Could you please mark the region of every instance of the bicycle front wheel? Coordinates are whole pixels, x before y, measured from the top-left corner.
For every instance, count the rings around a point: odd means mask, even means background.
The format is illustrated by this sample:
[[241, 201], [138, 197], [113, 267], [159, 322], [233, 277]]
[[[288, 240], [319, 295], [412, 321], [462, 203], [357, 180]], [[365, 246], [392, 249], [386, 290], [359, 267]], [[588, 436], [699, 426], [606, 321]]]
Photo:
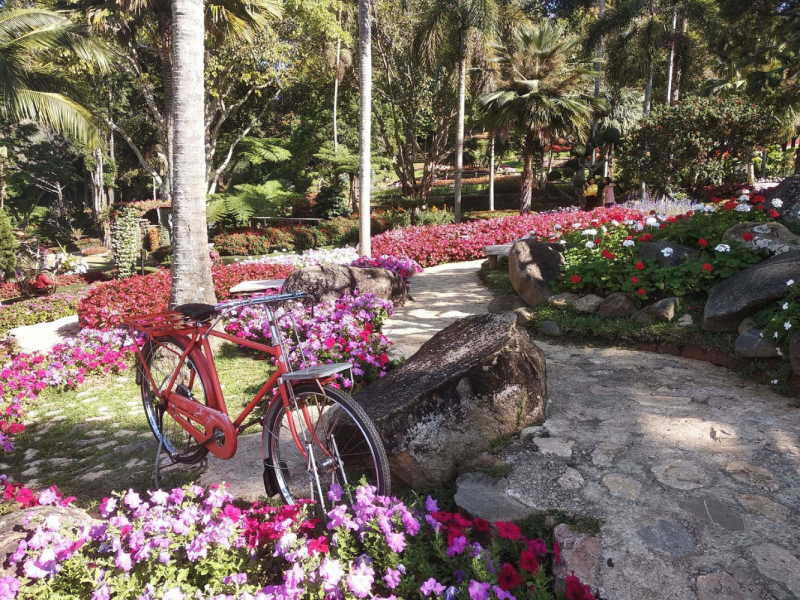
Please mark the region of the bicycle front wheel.
[[[273, 402], [266, 419], [263, 435], [264, 466], [273, 470], [279, 491], [285, 502], [291, 504], [302, 498], [319, 499], [320, 492], [325, 495], [333, 483], [343, 486], [365, 483], [375, 487], [379, 496], [391, 494], [388, 460], [377, 430], [361, 406], [343, 391], [327, 386], [323, 388], [313, 384], [304, 384], [294, 387], [295, 399], [287, 409], [280, 400]], [[327, 503], [327, 498], [322, 497], [322, 504]]]
[[[182, 341], [173, 337], [164, 337], [149, 341], [143, 352], [149, 371], [159, 391], [163, 391], [169, 383], [174, 373], [178, 372], [173, 388], [175, 392], [208, 406], [207, 388], [198, 371], [197, 365], [190, 355], [180, 360], [185, 348]], [[145, 414], [149, 425], [157, 440], [163, 437], [164, 449], [175, 462], [187, 464], [197, 463], [208, 455], [208, 449], [203, 446], [197, 447], [197, 442], [167, 411], [146, 373], [144, 369], [140, 376], [140, 385]], [[194, 425], [202, 430], [202, 425], [193, 422]]]

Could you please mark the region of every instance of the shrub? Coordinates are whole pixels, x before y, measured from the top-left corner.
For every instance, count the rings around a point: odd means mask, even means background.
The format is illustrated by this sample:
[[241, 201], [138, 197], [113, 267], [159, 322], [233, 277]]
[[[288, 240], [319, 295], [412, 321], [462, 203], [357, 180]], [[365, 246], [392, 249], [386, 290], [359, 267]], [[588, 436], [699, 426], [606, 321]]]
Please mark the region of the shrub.
[[136, 207], [126, 206], [120, 211], [113, 224], [111, 229], [113, 257], [120, 278], [125, 278], [133, 275], [141, 246], [141, 237], [139, 227], [140, 210]]
[[295, 247], [295, 236], [292, 229], [278, 228], [247, 228], [228, 233], [221, 233], [214, 237], [214, 247], [221, 255], [234, 256], [249, 256], [266, 254]]
[[82, 290], [78, 292], [61, 292], [52, 296], [30, 299], [13, 304], [0, 306], [0, 334], [6, 333], [10, 329], [21, 326], [47, 322], [75, 314], [79, 302], [86, 292]]
[[553, 170], [547, 174], [547, 181], [558, 181], [562, 179], [562, 173], [558, 170]]
[[16, 254], [18, 243], [13, 234], [8, 216], [4, 210], [0, 209], [0, 272], [6, 274], [13, 273], [17, 264], [17, 258]]
[[325, 186], [320, 191], [315, 198], [313, 209], [314, 216], [325, 219], [351, 215], [351, 210], [345, 190], [339, 187]]
[[428, 225], [436, 225], [454, 223], [455, 219], [454, 212], [447, 210], [447, 208], [440, 209], [433, 205], [430, 209], [417, 212], [413, 217], [415, 224], [423, 226]]

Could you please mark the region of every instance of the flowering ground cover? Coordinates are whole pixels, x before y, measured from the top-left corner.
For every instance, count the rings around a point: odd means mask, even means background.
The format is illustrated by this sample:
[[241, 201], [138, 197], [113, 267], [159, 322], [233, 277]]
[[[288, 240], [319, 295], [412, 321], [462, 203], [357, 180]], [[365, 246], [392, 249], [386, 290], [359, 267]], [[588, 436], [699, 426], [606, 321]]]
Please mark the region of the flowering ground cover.
[[16, 327], [51, 321], [75, 314], [81, 299], [86, 295], [88, 288], [72, 291], [58, 292], [52, 296], [34, 298], [9, 305], [0, 305], [0, 334], [4, 334], [11, 329]]
[[601, 208], [591, 212], [573, 210], [523, 215], [465, 223], [430, 226], [415, 226], [388, 231], [372, 238], [373, 253], [409, 257], [424, 267], [451, 262], [465, 261], [483, 258], [483, 246], [508, 243], [531, 234], [549, 239], [561, 228], [570, 228], [577, 224], [584, 229], [594, 222], [598, 226], [614, 221], [621, 222], [627, 219], [637, 219], [643, 216], [639, 212], [620, 207], [612, 209]]
[[[407, 504], [396, 498], [376, 496], [373, 488], [361, 487], [347, 492], [334, 484], [327, 494], [324, 520], [319, 517], [317, 506], [309, 502], [279, 508], [257, 503], [243, 510], [224, 486], [189, 486], [140, 494], [130, 490], [104, 499], [99, 506], [101, 520], [93, 526], [76, 529], [54, 517], [44, 517], [30, 524], [35, 533], [30, 539], [21, 541], [9, 561], [16, 574], [0, 579], [0, 597], [5, 599], [58, 597], [100, 600], [130, 598], [184, 600], [199, 595], [217, 600], [295, 600], [315, 598], [360, 598], [390, 599], [419, 597], [472, 600], [529, 598], [539, 600], [551, 599], [551, 563], [560, 561], [558, 544], [550, 545], [533, 526], [505, 522], [491, 523], [440, 510], [436, 500], [430, 497]], [[593, 600], [590, 590], [573, 576], [566, 577], [566, 600]], [[65, 503], [56, 490], [48, 489], [35, 499], [42, 504]]]

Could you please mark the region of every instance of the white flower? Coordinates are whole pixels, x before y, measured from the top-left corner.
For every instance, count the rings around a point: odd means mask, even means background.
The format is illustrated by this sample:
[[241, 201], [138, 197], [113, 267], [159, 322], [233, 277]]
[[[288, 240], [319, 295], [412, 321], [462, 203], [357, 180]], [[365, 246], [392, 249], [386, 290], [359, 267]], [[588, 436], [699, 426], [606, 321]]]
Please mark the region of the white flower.
[[773, 379], [772, 381], [771, 379], [771, 384], [776, 385], [778, 384], [778, 379]]
[[794, 280], [792, 279], [791, 279], [786, 282], [787, 287], [788, 286], [790, 286], [794, 284]]
[[673, 249], [669, 247], [664, 247], [661, 252], [664, 257], [671, 257], [674, 251]]
[[561, 229], [561, 225], [559, 224], [555, 224], [553, 227], [553, 229], [561, 230], [559, 229]]
[[585, 247], [590, 249], [595, 247], [595, 243], [592, 241], [590, 240], [585, 243]]
[[646, 219], [645, 224], [648, 226], [657, 226], [658, 224], [658, 220], [654, 217], [650, 217]]
[[559, 242], [560, 244], [565, 245], [567, 244], [566, 240], [562, 239]]
[[720, 244], [715, 247], [715, 251], [720, 252], [729, 252], [731, 249], [729, 245], [727, 244]]
[[787, 310], [789, 306], [787, 301], [782, 305], [782, 309], [785, 310]]
[[780, 348], [776, 348], [777, 357], [778, 356], [783, 356], [783, 354]]
[[784, 327], [786, 331], [787, 330], [791, 329], [792, 325], [791, 322], [788, 321], [784, 323]]
[[742, 193], [739, 198], [738, 197], [739, 202], [748, 202], [750, 198], [749, 199], [749, 195], [746, 193]]
[[637, 231], [641, 231], [644, 229], [644, 225], [641, 223], [637, 223], [632, 227]]
[[597, 230], [595, 229], [587, 229], [582, 232], [582, 235], [593, 236], [597, 234]]
[[737, 206], [735, 210], [739, 212], [750, 212], [751, 208], [749, 204], [743, 204], [745, 203], [737, 205]]
[[582, 226], [582, 224], [580, 223], [574, 223], [573, 222], [572, 227], [576, 229], [580, 229]]
[[617, 227], [621, 224], [618, 221], [614, 220], [613, 220], [610, 222], [612, 226]]
[[621, 244], [625, 247], [630, 247], [635, 245], [635, 242], [632, 240], [624, 240]]
[[773, 336], [776, 340], [779, 336], [779, 335], [777, 331], [775, 332], [774, 332]]
[[771, 201], [772, 206], [776, 208], [779, 208], [783, 206], [783, 202], [780, 198], [776, 198]]

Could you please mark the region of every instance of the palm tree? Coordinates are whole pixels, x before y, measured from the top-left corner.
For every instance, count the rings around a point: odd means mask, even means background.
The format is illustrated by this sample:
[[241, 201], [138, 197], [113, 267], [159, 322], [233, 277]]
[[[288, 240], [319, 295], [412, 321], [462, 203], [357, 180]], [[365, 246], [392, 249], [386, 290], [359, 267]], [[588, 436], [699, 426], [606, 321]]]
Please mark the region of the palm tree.
[[172, 209], [174, 238], [170, 306], [191, 302], [215, 303], [215, 293], [211, 275], [206, 218], [204, 98], [204, 0], [172, 0], [172, 56], [174, 140], [172, 162], [174, 171]]
[[96, 126], [88, 110], [72, 98], [78, 87], [67, 70], [59, 67], [54, 60], [58, 54], [68, 53], [104, 72], [109, 70], [109, 54], [88, 36], [86, 31], [70, 20], [69, 14], [40, 8], [17, 8], [4, 4], [0, 10], [0, 114], [3, 118], [16, 120], [29, 119], [37, 121], [82, 142], [91, 143], [96, 141]]
[[534, 177], [532, 159], [541, 155], [545, 145], [561, 137], [584, 136], [588, 133], [598, 101], [584, 91], [595, 74], [592, 68], [592, 61], [573, 61], [572, 57], [577, 52], [580, 41], [576, 36], [567, 35], [563, 26], [544, 21], [538, 25], [527, 23], [520, 25], [513, 33], [513, 52], [498, 48], [502, 54], [498, 61], [503, 67], [507, 82], [504, 87], [484, 95], [481, 99], [494, 130], [514, 133], [523, 137], [523, 156], [524, 166], [521, 184], [520, 212], [530, 212]]
[[371, 19], [370, 0], [358, 0], [359, 45], [360, 105], [359, 138], [359, 181], [360, 225], [359, 231], [360, 253], [364, 256], [371, 256], [370, 220], [371, 212], [370, 204], [371, 182], [371, 121], [372, 99], [372, 63], [371, 40]]
[[454, 199], [455, 221], [461, 222], [461, 201], [467, 69], [470, 40], [472, 35], [486, 42], [491, 38], [497, 24], [499, 9], [497, 0], [442, 0], [432, 2], [422, 20], [420, 40], [420, 47], [430, 59], [439, 51], [448, 50], [454, 52], [458, 71], [458, 105], [456, 143]]

